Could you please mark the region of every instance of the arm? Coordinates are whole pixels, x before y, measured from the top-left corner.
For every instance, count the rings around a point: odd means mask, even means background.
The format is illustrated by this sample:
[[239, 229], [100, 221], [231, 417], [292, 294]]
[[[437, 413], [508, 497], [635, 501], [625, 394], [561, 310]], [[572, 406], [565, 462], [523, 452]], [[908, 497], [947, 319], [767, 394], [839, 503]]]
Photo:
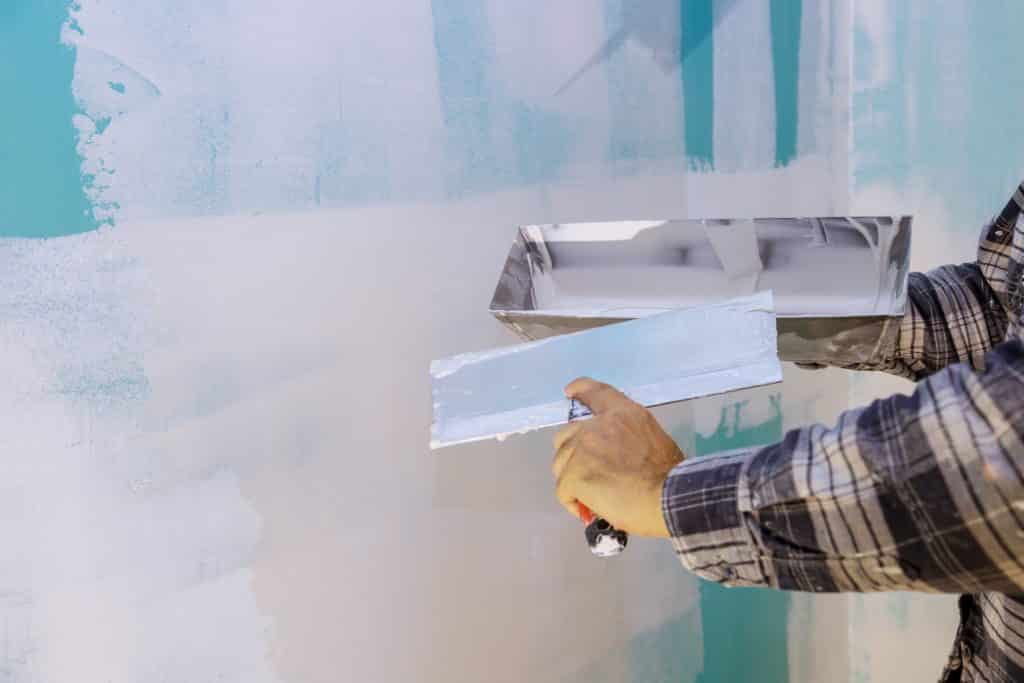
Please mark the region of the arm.
[[681, 563], [704, 578], [729, 585], [755, 585], [814, 592], [906, 590], [937, 592], [1020, 591], [1024, 584], [1024, 345], [1016, 340], [1002, 344], [979, 359], [982, 371], [960, 362], [922, 381], [911, 397], [898, 395], [843, 413], [835, 427], [812, 426], [789, 432], [780, 444], [685, 461], [670, 472], [662, 491], [663, 514]]
[[872, 361], [855, 365], [843, 365], [826, 358], [816, 361], [849, 369], [884, 371], [918, 380], [953, 363], [966, 362], [979, 369], [985, 353], [1005, 337], [1008, 306], [1006, 275], [1013, 229], [1024, 201], [1023, 191], [1019, 188], [1001, 213], [982, 230], [976, 262], [954, 266], [944, 266], [927, 273], [913, 273], [909, 275], [907, 308], [904, 317], [894, 322], [896, 327], [882, 332], [880, 345]]

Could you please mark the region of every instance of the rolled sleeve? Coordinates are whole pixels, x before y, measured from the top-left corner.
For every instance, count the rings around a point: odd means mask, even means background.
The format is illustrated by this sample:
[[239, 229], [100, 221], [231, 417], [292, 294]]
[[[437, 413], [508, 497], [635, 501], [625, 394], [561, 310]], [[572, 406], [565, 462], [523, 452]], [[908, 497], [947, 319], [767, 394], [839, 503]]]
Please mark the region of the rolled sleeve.
[[752, 503], [746, 481], [746, 470], [757, 449], [744, 449], [684, 461], [669, 474], [663, 487], [662, 496], [663, 512], [675, 551], [683, 566], [705, 579], [726, 585], [771, 586], [767, 567], [759, 552], [754, 530], [748, 521]]

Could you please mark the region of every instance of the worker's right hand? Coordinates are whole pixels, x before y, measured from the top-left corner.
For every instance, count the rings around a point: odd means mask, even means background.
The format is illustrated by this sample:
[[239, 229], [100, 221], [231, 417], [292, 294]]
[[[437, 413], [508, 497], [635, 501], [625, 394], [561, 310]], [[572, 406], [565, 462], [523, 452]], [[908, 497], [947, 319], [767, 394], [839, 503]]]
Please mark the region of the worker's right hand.
[[644, 536], [668, 537], [669, 533], [663, 517], [661, 495], [667, 474], [684, 458], [682, 452], [649, 411], [610, 386], [584, 378], [572, 382], [566, 389], [566, 395], [586, 405], [594, 415], [592, 419], [572, 423], [558, 433], [554, 442], [556, 453], [552, 468], [557, 481], [556, 496], [569, 513], [578, 516], [578, 503], [581, 502], [620, 530]]

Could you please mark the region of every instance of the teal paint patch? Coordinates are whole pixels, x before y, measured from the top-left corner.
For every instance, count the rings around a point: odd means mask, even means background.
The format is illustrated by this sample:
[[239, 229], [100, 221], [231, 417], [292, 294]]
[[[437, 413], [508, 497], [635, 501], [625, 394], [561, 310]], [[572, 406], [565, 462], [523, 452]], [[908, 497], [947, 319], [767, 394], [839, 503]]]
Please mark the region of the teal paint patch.
[[107, 359], [90, 359], [86, 362], [61, 369], [59, 393], [70, 399], [81, 400], [95, 406], [127, 405], [148, 397], [151, 392], [151, 386], [143, 368], [132, 355], [125, 354], [125, 357], [114, 357]]
[[948, 211], [950, 222], [973, 236], [982, 222], [1000, 209], [1020, 180], [1024, 141], [1024, 121], [1017, 112], [1017, 94], [1024, 85], [1024, 74], [1017, 67], [1020, 40], [1015, 29], [1024, 19], [1024, 4], [1004, 0], [956, 5], [956, 16], [934, 10], [931, 4], [918, 0], [907, 3], [885, 3], [880, 35], [870, 35], [858, 24], [854, 37], [854, 72], [859, 86], [853, 100], [854, 189], [879, 184], [901, 191], [912, 183], [942, 200], [943, 208]]
[[640, 682], [669, 682], [680, 683], [693, 680], [701, 655], [695, 635], [700, 627], [701, 618], [695, 610], [691, 609], [678, 618], [669, 622], [654, 630], [639, 635], [630, 640], [628, 665], [630, 673], [628, 680]]
[[[940, 191], [955, 194], [954, 210], [964, 217], [963, 222], [973, 229], [1000, 210], [1021, 180], [1022, 167], [1021, 160], [1024, 156], [1024, 117], [1020, 116], [1020, 93], [1024, 91], [1024, 76], [1020, 68], [1020, 27], [1024, 21], [1024, 4], [1013, 0], [1002, 0], [998, 2], [969, 4], [967, 70], [963, 85], [968, 107], [967, 122], [963, 130], [963, 146], [955, 150], [960, 156], [948, 165], [954, 176], [942, 183]], [[922, 150], [941, 148], [940, 142], [950, 140], [948, 127], [937, 122], [933, 129], [935, 144], [923, 145]]]
[[562, 117], [549, 111], [519, 102], [515, 102], [510, 105], [513, 135], [515, 140], [514, 150], [517, 158], [516, 166], [519, 180], [526, 184], [546, 182], [554, 180], [568, 160], [574, 135]]
[[[623, 681], [634, 681], [640, 683], [693, 683], [701, 667], [701, 656], [699, 632], [701, 620], [698, 610], [692, 608], [654, 629], [634, 635], [627, 643], [606, 650], [594, 652], [592, 661], [588, 665], [564, 680], [581, 683], [619, 683]], [[673, 596], [666, 596], [665, 600], [671, 600]], [[676, 562], [671, 556], [669, 561]]]
[[[708, 582], [702, 582], [700, 586], [701, 621], [704, 647], [704, 669], [696, 683], [723, 683], [735, 681], [760, 681], [766, 683], [785, 683], [789, 681], [788, 651], [786, 642], [788, 617], [791, 599], [786, 593], [769, 589], [727, 588]], [[783, 418], [780, 393], [776, 393], [768, 396], [775, 416], [761, 423], [744, 427], [742, 412], [749, 402], [745, 401], [722, 407], [719, 421], [715, 431], [709, 435], [696, 434], [696, 457], [722, 451], [774, 443], [782, 439]]]
[[492, 185], [496, 167], [492, 129], [491, 87], [494, 83], [495, 54], [485, 4], [476, 0], [432, 0], [438, 83], [445, 131], [445, 150], [448, 163], [447, 182], [450, 193], [459, 194], [486, 189]]
[[126, 87], [124, 83], [116, 82], [109, 82], [108, 85], [111, 89], [123, 95], [126, 91]]
[[4, 103], [0, 110], [0, 216], [0, 237], [46, 238], [85, 232], [100, 227], [86, 193], [87, 185], [81, 171], [81, 159], [76, 149], [78, 135], [71, 118], [80, 111], [73, 97], [71, 88], [75, 59], [75, 49], [61, 42], [61, 31], [74, 5], [67, 0], [7, 0], [0, 4], [0, 90]]
[[696, 433], [696, 455], [701, 455], [774, 443], [782, 439], [783, 417], [781, 407], [781, 394], [776, 393], [768, 397], [775, 415], [772, 419], [759, 424], [743, 428], [742, 419], [742, 412], [749, 402], [745, 401], [722, 407], [716, 431], [707, 436]]
[[[889, 46], [887, 50], [876, 44], [859, 23], [855, 24], [853, 39], [853, 68], [855, 84], [871, 84], [855, 88], [852, 98], [853, 158], [852, 184], [856, 187], [883, 182], [903, 187], [909, 178], [910, 167], [906, 69], [906, 39], [908, 28], [909, 3], [898, 2], [886, 4], [886, 33], [883, 38]], [[887, 66], [888, 78], [882, 82], [874, 77], [884, 52], [889, 62]], [[932, 12], [928, 12], [921, 20], [932, 23]]]
[[770, 589], [748, 588], [727, 588], [708, 582], [701, 582], [700, 599], [704, 648], [702, 673], [696, 679], [697, 683], [731, 683], [737, 681], [757, 681], [761, 683], [788, 683], [789, 677], [787, 638], [787, 623], [790, 599], [785, 593]]
[[714, 128], [713, 11], [713, 0], [680, 0], [681, 37], [680, 52], [684, 114], [684, 142], [685, 152], [691, 165], [697, 168], [714, 168], [713, 136]]
[[494, 36], [485, 4], [471, 0], [432, 0], [438, 84], [444, 130], [447, 195], [452, 198], [514, 186], [548, 182], [556, 177], [567, 163], [575, 136], [565, 116], [510, 95], [498, 72]]
[[770, 20], [773, 68], [776, 124], [775, 129], [776, 143], [775, 166], [785, 166], [795, 158], [797, 147], [799, 79], [799, 61], [802, 9], [802, 0], [770, 0]]
[[673, 107], [681, 111], [682, 87], [670, 99], [657, 94], [647, 71], [638, 76], [637, 61], [660, 65], [662, 72], [671, 75], [679, 66], [680, 42], [679, 6], [672, 2], [623, 2], [619, 0], [604, 0], [605, 29], [609, 36], [624, 35], [626, 42], [645, 48], [640, 54], [623, 49], [616, 49], [605, 62], [610, 123], [607, 157], [611, 163], [675, 160], [684, 159], [684, 129], [682, 120], [675, 127], [658, 126], [659, 107]]
[[340, 119], [324, 127], [319, 148], [320, 156], [317, 163], [317, 174], [311, 198], [318, 204], [327, 203], [386, 201], [391, 197], [391, 179], [386, 142], [381, 136], [379, 127], [362, 115], [355, 115], [347, 111], [343, 105]]

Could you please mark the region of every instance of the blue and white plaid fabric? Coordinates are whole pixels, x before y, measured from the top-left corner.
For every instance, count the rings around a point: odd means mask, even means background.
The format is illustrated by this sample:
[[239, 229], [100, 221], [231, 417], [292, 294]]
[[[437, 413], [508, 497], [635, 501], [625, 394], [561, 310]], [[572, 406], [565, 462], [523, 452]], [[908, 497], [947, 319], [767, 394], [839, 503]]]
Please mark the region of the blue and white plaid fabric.
[[910, 276], [908, 310], [877, 359], [853, 369], [886, 371], [919, 380], [912, 396], [896, 395], [842, 414], [835, 426], [814, 425], [789, 432], [779, 444], [684, 461], [670, 474], [663, 491], [664, 514], [681, 564], [706, 579], [728, 585], [767, 586], [787, 590], [821, 592], [899, 590], [960, 593], [960, 627], [941, 681], [1024, 681], [1024, 341], [1021, 333], [1024, 263], [1024, 183], [1001, 213], [983, 229], [976, 262]]

